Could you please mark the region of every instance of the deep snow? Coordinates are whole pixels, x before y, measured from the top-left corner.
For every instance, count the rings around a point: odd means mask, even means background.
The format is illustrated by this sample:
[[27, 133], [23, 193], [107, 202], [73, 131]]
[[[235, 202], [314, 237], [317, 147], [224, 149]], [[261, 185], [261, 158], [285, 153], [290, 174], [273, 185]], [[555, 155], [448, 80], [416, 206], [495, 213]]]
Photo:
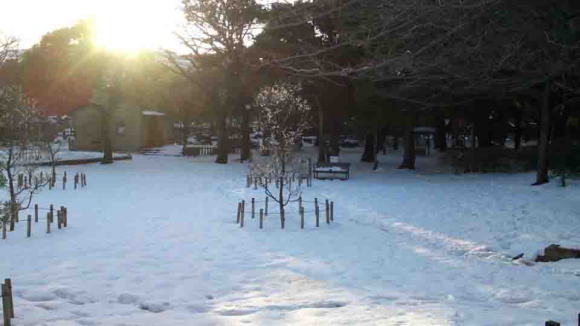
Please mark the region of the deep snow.
[[[316, 229], [308, 218], [306, 231], [300, 231], [294, 213], [285, 231], [278, 229], [279, 222], [273, 217], [266, 219], [266, 230], [258, 230], [258, 222], [247, 217], [244, 230], [234, 223], [237, 199], [263, 196], [260, 191], [245, 188], [246, 164], [215, 165], [211, 157], [193, 158], [135, 155], [133, 161], [58, 168], [87, 173], [89, 186], [82, 190], [53, 190], [44, 192], [36, 198], [40, 205], [66, 205], [69, 211], [69, 228], [46, 235], [41, 224], [35, 226], [32, 239], [26, 239], [23, 223], [0, 244], [0, 276], [13, 278], [16, 316], [14, 325], [228, 325], [232, 324], [371, 325], [541, 325], [550, 318], [572, 326], [580, 309], [580, 260], [571, 260], [528, 266], [512, 262], [511, 257], [523, 252], [529, 260], [535, 252], [553, 242], [580, 248], [580, 186], [576, 183], [565, 189], [555, 183], [531, 188], [532, 174], [491, 174], [455, 175], [440, 168], [434, 158], [419, 158], [417, 172], [392, 170], [400, 158], [395, 154], [388, 154], [378, 171], [371, 171], [369, 164], [355, 163], [349, 181], [314, 181], [313, 187], [305, 190], [304, 198], [331, 198], [335, 203], [335, 224]], [[358, 162], [359, 153], [351, 149], [341, 156], [343, 161]]]

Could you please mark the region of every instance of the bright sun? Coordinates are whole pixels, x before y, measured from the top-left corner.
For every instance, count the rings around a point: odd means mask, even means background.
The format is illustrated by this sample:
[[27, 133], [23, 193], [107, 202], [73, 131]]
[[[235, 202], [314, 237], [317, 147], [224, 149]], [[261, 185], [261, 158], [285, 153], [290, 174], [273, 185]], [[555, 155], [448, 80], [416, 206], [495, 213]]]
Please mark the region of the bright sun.
[[95, 40], [98, 46], [111, 50], [129, 52], [134, 52], [143, 49], [155, 49], [161, 47], [172, 47], [172, 44], [175, 40], [172, 34], [175, 27], [176, 20], [180, 19], [179, 14], [173, 6], [167, 6], [169, 2], [157, 1], [141, 1], [125, 0], [123, 1], [115, 1], [113, 5], [110, 1], [104, 1], [95, 14]]

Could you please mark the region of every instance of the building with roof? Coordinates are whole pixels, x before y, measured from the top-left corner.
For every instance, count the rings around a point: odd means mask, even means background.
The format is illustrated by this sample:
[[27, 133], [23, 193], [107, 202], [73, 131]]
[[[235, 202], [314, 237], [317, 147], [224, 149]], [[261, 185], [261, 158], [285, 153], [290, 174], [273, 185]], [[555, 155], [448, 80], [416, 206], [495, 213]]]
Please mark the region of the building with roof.
[[[167, 115], [162, 112], [131, 107], [124, 107], [113, 111], [111, 114], [108, 133], [112, 143], [114, 151], [136, 152], [148, 148], [159, 147], [171, 143], [173, 139], [172, 123]], [[96, 151], [102, 150], [102, 123], [103, 119], [101, 111], [96, 107], [90, 106], [78, 109], [70, 113], [75, 136], [70, 146], [71, 150]]]

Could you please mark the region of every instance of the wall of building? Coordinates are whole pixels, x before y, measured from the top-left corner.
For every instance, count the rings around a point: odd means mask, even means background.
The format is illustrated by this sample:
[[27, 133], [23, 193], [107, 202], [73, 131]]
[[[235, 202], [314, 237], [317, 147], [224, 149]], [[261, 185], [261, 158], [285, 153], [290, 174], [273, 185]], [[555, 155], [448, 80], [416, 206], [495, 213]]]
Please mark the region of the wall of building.
[[[155, 146], [160, 146], [172, 142], [172, 122], [166, 115], [162, 116], [152, 115], [144, 116], [140, 108], [122, 107], [112, 113], [110, 124], [109, 134], [113, 147], [113, 151], [136, 152], [143, 148], [148, 146], [147, 141]], [[102, 151], [101, 134], [101, 113], [96, 108], [86, 107], [74, 111], [70, 114], [72, 119], [72, 125], [76, 134], [75, 140], [71, 145], [71, 150], [96, 151]], [[153, 134], [148, 126], [148, 120], [155, 120], [156, 130]], [[153, 135], [155, 139], [154, 143], [150, 140]]]
[[72, 121], [72, 126], [75, 131], [75, 140], [71, 144], [71, 150], [92, 151], [98, 151], [102, 150], [101, 135], [101, 116], [97, 109], [90, 108], [82, 108], [75, 111], [70, 114]]
[[141, 110], [134, 108], [124, 108], [115, 111], [111, 120], [110, 136], [113, 143], [113, 147], [115, 151], [120, 151], [135, 152], [139, 150], [143, 147], [143, 118], [141, 114]]

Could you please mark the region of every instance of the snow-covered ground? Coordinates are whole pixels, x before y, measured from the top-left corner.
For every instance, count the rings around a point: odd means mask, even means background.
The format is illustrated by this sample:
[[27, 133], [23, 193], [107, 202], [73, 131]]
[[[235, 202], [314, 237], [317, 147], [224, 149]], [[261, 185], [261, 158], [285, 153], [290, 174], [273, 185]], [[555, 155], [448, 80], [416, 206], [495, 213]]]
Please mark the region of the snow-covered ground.
[[215, 165], [210, 157], [190, 158], [134, 155], [133, 160], [74, 167], [88, 175], [88, 188], [75, 191], [58, 189], [42, 193], [36, 200], [42, 207], [51, 204], [68, 206], [70, 228], [45, 235], [43, 226], [35, 224], [32, 239], [26, 239], [23, 223], [0, 244], [0, 278], [13, 278], [16, 325], [285, 325], [541, 325], [550, 318], [572, 326], [580, 309], [580, 259], [528, 266], [512, 262], [511, 257], [523, 252], [529, 260], [537, 250], [554, 242], [580, 248], [580, 183], [563, 189], [555, 183], [532, 188], [533, 174], [489, 174], [455, 175], [438, 166], [435, 158], [419, 158], [417, 172], [393, 170], [400, 158], [396, 154], [386, 155], [378, 171], [371, 171], [371, 164], [358, 163], [358, 150], [346, 150], [341, 160], [354, 163], [350, 181], [317, 181], [305, 191], [304, 198], [331, 198], [335, 203], [335, 223], [315, 228], [310, 217], [305, 230], [300, 232], [294, 209], [283, 232], [274, 216], [266, 219], [266, 228], [259, 231], [257, 221], [247, 217], [244, 230], [235, 224], [236, 203], [240, 198], [263, 197], [260, 191], [245, 188], [246, 166], [238, 163]]

